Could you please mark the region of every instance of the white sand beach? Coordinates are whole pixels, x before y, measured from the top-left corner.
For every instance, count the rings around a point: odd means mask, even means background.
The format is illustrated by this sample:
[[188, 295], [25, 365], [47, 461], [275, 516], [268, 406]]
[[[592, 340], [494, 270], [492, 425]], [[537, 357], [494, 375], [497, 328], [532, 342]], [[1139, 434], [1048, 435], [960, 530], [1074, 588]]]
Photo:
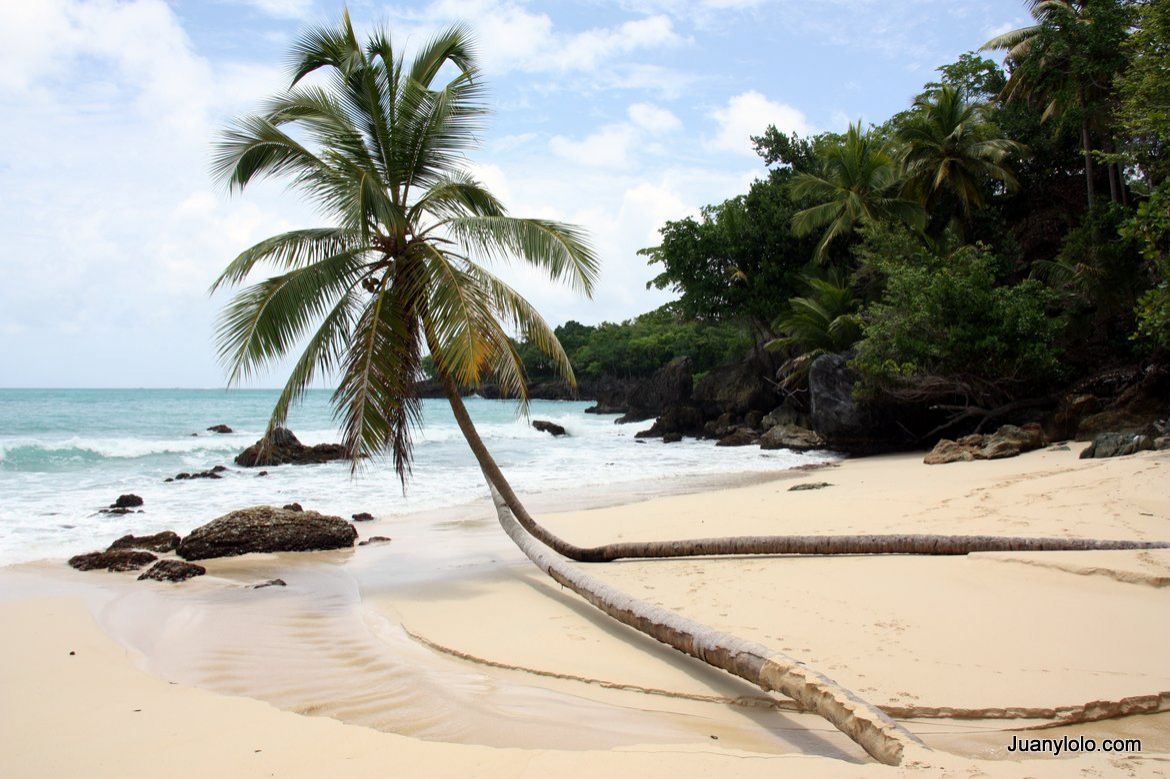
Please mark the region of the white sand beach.
[[[1170, 551], [983, 554], [959, 557], [726, 558], [620, 562], [592, 566], [590, 571], [644, 599], [788, 653], [890, 712], [927, 745], [895, 768], [878, 765], [827, 722], [620, 626], [546, 578], [513, 549], [484, 504], [453, 525], [490, 541], [486, 552], [449, 569], [433, 539], [404, 538], [347, 552], [250, 556], [209, 562], [209, 575], [180, 585], [135, 582], [130, 574], [78, 573], [50, 561], [0, 571], [2, 775], [7, 776], [267, 776], [520, 776], [565, 775], [716, 776], [1164, 776], [1170, 769], [1170, 610]], [[745, 486], [540, 517], [557, 532], [578, 543], [736, 534], [894, 532], [1170, 539], [1170, 454], [1080, 461], [1076, 446], [1006, 460], [925, 467], [918, 455], [882, 456]], [[1014, 738], [1140, 739], [1141, 751], [1019, 755], [1007, 751]], [[287, 588], [247, 589], [246, 584], [278, 575]], [[394, 535], [395, 521], [376, 521], [361, 533]], [[1075, 722], [1131, 709], [1160, 712]], [[831, 487], [791, 492], [792, 485], [816, 481]]]

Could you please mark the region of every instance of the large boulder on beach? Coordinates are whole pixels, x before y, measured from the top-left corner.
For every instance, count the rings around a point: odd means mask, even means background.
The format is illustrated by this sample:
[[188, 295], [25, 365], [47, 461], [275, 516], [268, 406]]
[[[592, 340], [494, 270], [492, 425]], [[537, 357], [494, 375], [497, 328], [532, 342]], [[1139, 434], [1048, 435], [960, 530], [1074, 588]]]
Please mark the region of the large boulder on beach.
[[1038, 424], [1031, 423], [1022, 426], [1010, 425], [1003, 425], [996, 432], [986, 435], [977, 433], [964, 436], [958, 440], [942, 439], [924, 459], [925, 464], [932, 465], [963, 461], [1004, 459], [1037, 449], [1045, 445], [1045, 439], [1042, 429]]
[[324, 515], [314, 511], [292, 511], [269, 506], [260, 506], [232, 512], [194, 530], [181, 541], [177, 553], [186, 560], [195, 560], [239, 555], [252, 553], [315, 551], [353, 547], [357, 537], [357, 529], [340, 517]]
[[760, 447], [765, 450], [786, 449], [797, 451], [805, 451], [825, 448], [825, 441], [821, 436], [812, 430], [793, 424], [777, 424], [768, 429], [760, 438]]
[[693, 363], [689, 357], [683, 356], [673, 359], [649, 376], [632, 387], [627, 394], [627, 413], [616, 421], [622, 423], [637, 422], [657, 417], [669, 407], [685, 404], [690, 400], [693, 382]]
[[313, 464], [346, 459], [347, 455], [345, 447], [340, 444], [320, 444], [310, 447], [301, 443], [291, 431], [283, 427], [276, 427], [267, 437], [259, 440], [235, 457], [235, 462], [242, 467], [254, 467], [287, 464]]
[[114, 572], [123, 572], [137, 570], [158, 559], [156, 555], [146, 551], [122, 549], [103, 552], [96, 552], [74, 556], [68, 560], [68, 564], [75, 569], [80, 571], [103, 570]]
[[163, 531], [154, 535], [137, 536], [128, 534], [119, 538], [108, 547], [107, 552], [125, 549], [134, 549], [165, 553], [176, 550], [180, 542], [180, 538], [178, 534], [172, 531]]
[[172, 582], [180, 582], [206, 573], [206, 568], [202, 565], [171, 559], [164, 559], [156, 562], [153, 566], [138, 577], [139, 581], [148, 580]]
[[1090, 446], [1081, 452], [1080, 459], [1105, 458], [1130, 455], [1142, 451], [1157, 449], [1155, 440], [1147, 435], [1116, 432], [1107, 432], [1096, 436]]

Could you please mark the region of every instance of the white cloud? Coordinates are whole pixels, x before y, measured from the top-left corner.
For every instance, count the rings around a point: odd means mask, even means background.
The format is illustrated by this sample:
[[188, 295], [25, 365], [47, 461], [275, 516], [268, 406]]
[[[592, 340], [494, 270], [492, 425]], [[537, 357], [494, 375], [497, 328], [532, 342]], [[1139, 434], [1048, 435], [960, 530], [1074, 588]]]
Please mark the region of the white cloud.
[[606, 126], [578, 141], [562, 136], [554, 136], [549, 143], [549, 149], [557, 156], [589, 167], [626, 168], [632, 165], [631, 151], [637, 137], [633, 128], [626, 124], [615, 124]]
[[678, 117], [670, 111], [655, 105], [644, 103], [636, 103], [629, 107], [628, 114], [632, 122], [642, 129], [654, 135], [658, 135], [672, 132], [681, 128], [682, 124]]
[[240, 0], [244, 3], [272, 16], [288, 18], [306, 18], [313, 9], [313, 0]]
[[720, 127], [717, 134], [707, 142], [708, 147], [715, 150], [754, 154], [750, 139], [751, 135], [760, 135], [770, 124], [785, 132], [794, 132], [804, 135], [811, 133], [814, 129], [801, 111], [793, 106], [772, 101], [757, 91], [748, 91], [732, 97], [724, 107], [714, 110], [711, 115]]
[[[664, 15], [651, 16], [608, 27], [597, 27], [574, 33], [566, 33], [555, 29], [552, 19], [546, 13], [534, 13], [513, 0], [436, 0], [421, 11], [399, 10], [398, 18], [414, 23], [408, 30], [414, 38], [426, 38], [442, 25], [454, 22], [468, 22], [476, 32], [482, 67], [489, 73], [505, 73], [510, 71], [543, 72], [591, 71], [613, 64], [612, 59], [640, 51], [658, 49], [680, 45], [685, 41], [674, 29], [671, 19]], [[397, 30], [408, 26], [400, 22], [395, 25]]]

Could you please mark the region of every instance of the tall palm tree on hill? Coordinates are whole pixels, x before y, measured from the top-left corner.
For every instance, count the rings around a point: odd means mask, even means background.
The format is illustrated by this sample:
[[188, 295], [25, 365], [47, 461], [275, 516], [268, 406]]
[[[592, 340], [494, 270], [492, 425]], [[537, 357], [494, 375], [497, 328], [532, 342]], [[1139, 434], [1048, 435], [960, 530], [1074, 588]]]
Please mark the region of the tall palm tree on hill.
[[902, 158], [907, 193], [917, 198], [929, 213], [933, 213], [943, 201], [949, 199], [957, 206], [962, 216], [960, 224], [985, 205], [985, 189], [989, 180], [1002, 182], [1009, 190], [1017, 187], [1018, 183], [1008, 163], [1010, 156], [1021, 154], [1025, 149], [1022, 144], [996, 136], [995, 129], [985, 118], [983, 104], [967, 102], [956, 87], [944, 86], [934, 93], [915, 100], [914, 110], [897, 132], [904, 149]]
[[[1034, 23], [999, 35], [986, 42], [980, 50], [1002, 50], [1012, 71], [1000, 97], [1006, 100], [1020, 99], [1043, 106], [1042, 119], [1046, 120], [1071, 113], [1079, 118], [1088, 205], [1092, 207], [1096, 194], [1093, 135], [1105, 136], [1105, 150], [1111, 150], [1113, 145], [1106, 126], [1108, 122], [1106, 100], [1112, 89], [1113, 79], [1121, 65], [1122, 43], [1128, 34], [1130, 9], [1120, 0], [1025, 0]], [[1108, 167], [1111, 196], [1114, 202], [1126, 202], [1125, 182], [1119, 165], [1111, 162]]]
[[872, 133], [864, 131], [859, 123], [850, 126], [842, 143], [827, 150], [821, 161], [822, 168], [819, 174], [799, 173], [793, 178], [792, 193], [795, 199], [814, 201], [815, 205], [798, 212], [792, 218], [793, 231], [799, 236], [808, 235], [818, 230], [825, 230], [815, 250], [815, 258], [823, 260], [830, 244], [837, 238], [851, 234], [863, 223], [891, 219], [902, 221], [919, 229], [925, 225], [925, 214], [916, 202], [902, 197], [897, 191], [899, 179], [897, 162]]

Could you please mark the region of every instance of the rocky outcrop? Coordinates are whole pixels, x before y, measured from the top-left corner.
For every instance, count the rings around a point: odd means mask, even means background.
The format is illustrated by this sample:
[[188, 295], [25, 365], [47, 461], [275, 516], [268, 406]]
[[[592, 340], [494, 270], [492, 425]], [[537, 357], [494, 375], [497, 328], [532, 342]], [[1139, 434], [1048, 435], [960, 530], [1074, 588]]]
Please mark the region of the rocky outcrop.
[[261, 439], [238, 455], [234, 460], [239, 466], [252, 467], [288, 464], [314, 464], [347, 459], [345, 448], [339, 444], [320, 444], [310, 447], [301, 443], [291, 431], [283, 427], [276, 427], [266, 439]]
[[669, 407], [687, 404], [691, 397], [693, 381], [693, 363], [689, 357], [683, 356], [674, 359], [645, 379], [634, 385], [629, 391], [626, 398], [627, 412], [616, 422], [623, 423], [642, 421], [659, 416]]
[[754, 444], [759, 440], [756, 432], [748, 428], [741, 427], [733, 431], [722, 437], [717, 441], [716, 446], [721, 447], [733, 447], [746, 446]]
[[121, 537], [112, 543], [106, 551], [111, 552], [119, 550], [137, 549], [163, 553], [174, 551], [178, 547], [180, 540], [179, 535], [172, 531], [163, 531], [156, 534], [143, 536], [127, 535]]
[[240, 555], [255, 552], [293, 552], [335, 549], [352, 547], [357, 537], [355, 527], [340, 517], [323, 515], [313, 511], [291, 511], [268, 506], [260, 506], [232, 512], [194, 530], [181, 541], [177, 551], [184, 559], [193, 560]]
[[200, 565], [172, 559], [164, 559], [157, 562], [149, 569], [138, 577], [139, 581], [148, 580], [172, 582], [180, 582], [206, 573], [206, 568]]
[[168, 483], [176, 481], [195, 479], [222, 479], [221, 474], [227, 471], [226, 467], [222, 465], [217, 465], [205, 471], [192, 473], [184, 472], [179, 473], [174, 477], [163, 480]]
[[1109, 368], [1082, 379], [1073, 385], [1060, 397], [1055, 410], [1046, 421], [1046, 428], [1054, 440], [1073, 438], [1082, 441], [1091, 441], [1100, 433], [1126, 433], [1156, 436], [1160, 434], [1154, 427], [1159, 420], [1170, 417], [1170, 367], [1163, 353], [1145, 364]]
[[721, 366], [713, 369], [696, 382], [692, 395], [693, 405], [701, 409], [707, 418], [714, 418], [726, 412], [740, 418], [754, 410], [766, 413], [775, 408], [779, 399], [773, 386], [765, 377], [762, 369], [749, 360]]
[[371, 513], [367, 512], [360, 512], [352, 515], [351, 517], [353, 521], [358, 522], [373, 521], [375, 518]]
[[207, 432], [212, 432], [220, 434], [230, 434], [234, 432], [232, 428], [225, 424], [218, 424], [207, 428]]
[[812, 430], [793, 424], [778, 424], [767, 430], [760, 438], [760, 445], [763, 450], [790, 449], [796, 451], [805, 451], [825, 448], [826, 444], [824, 438]]
[[1002, 459], [1040, 448], [1046, 444], [1043, 432], [1038, 424], [1029, 424], [1022, 427], [1011, 425], [1004, 425], [991, 435], [973, 434], [955, 440], [943, 439], [938, 442], [932, 451], [925, 456], [924, 463], [930, 465], [964, 461]]
[[89, 553], [75, 556], [69, 559], [68, 564], [75, 569], [80, 571], [103, 570], [114, 572], [124, 572], [137, 570], [158, 559], [156, 555], [145, 551], [124, 549], [110, 551]]
[[1088, 447], [1080, 453], [1080, 459], [1106, 458], [1131, 455], [1141, 451], [1147, 451], [1157, 449], [1155, 439], [1147, 435], [1116, 432], [1099, 433]]
[[701, 434], [704, 426], [704, 418], [702, 413], [698, 408], [688, 405], [679, 405], [667, 408], [649, 429], [637, 433], [636, 438], [643, 438], [690, 435], [696, 436]]
[[533, 420], [531, 424], [533, 428], [539, 431], [548, 433], [556, 437], [566, 436], [567, 432], [563, 426], [546, 420]]

